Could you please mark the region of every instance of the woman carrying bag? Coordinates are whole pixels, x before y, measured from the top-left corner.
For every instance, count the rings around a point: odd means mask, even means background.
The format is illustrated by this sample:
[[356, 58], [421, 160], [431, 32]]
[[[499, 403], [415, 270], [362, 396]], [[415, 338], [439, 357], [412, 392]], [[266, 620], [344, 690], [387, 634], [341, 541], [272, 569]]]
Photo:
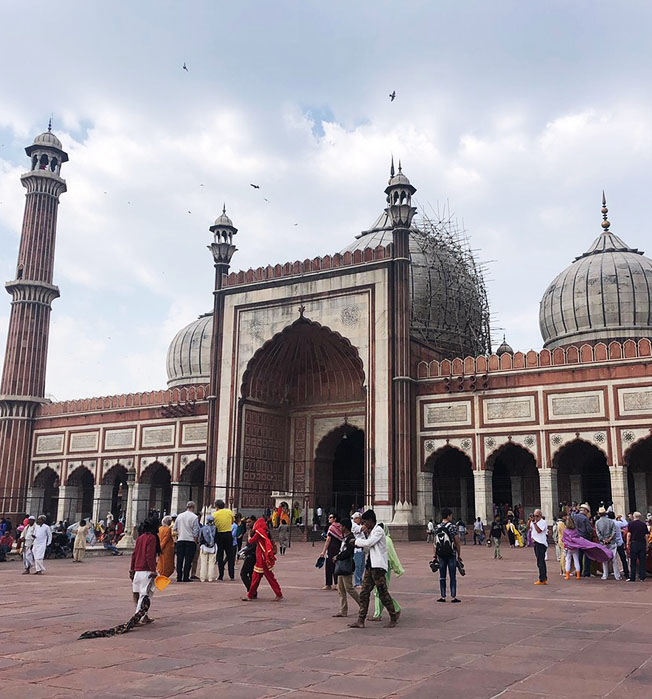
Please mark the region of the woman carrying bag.
[[348, 616], [347, 594], [351, 596], [359, 606], [360, 601], [359, 594], [355, 589], [353, 585], [353, 575], [355, 571], [355, 563], [354, 559], [355, 547], [355, 537], [351, 531], [352, 524], [350, 518], [343, 518], [340, 523], [343, 537], [339, 553], [333, 557], [337, 579], [337, 587], [340, 599], [340, 611], [332, 616], [337, 617], [344, 617]]

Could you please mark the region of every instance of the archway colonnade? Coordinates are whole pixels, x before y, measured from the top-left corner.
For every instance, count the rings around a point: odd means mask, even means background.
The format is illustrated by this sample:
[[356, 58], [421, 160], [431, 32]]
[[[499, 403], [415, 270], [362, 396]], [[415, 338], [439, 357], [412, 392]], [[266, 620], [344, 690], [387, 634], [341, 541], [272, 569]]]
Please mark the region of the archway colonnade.
[[452, 508], [454, 516], [470, 523], [478, 515], [485, 521], [491, 520], [497, 507], [500, 513], [506, 507], [522, 506], [525, 516], [539, 506], [548, 520], [558, 514], [560, 506], [587, 502], [595, 513], [601, 504], [613, 503], [615, 512], [623, 515], [637, 510], [645, 514], [652, 505], [652, 435], [635, 442], [625, 453], [623, 465], [609, 465], [606, 453], [596, 445], [578, 438], [562, 446], [553, 456], [551, 466], [543, 468], [537, 462], [535, 455], [523, 446], [511, 442], [503, 445], [488, 456], [482, 468], [474, 468], [471, 459], [464, 451], [452, 446], [442, 447], [429, 456], [420, 475], [419, 495], [422, 516], [437, 518], [444, 507]]

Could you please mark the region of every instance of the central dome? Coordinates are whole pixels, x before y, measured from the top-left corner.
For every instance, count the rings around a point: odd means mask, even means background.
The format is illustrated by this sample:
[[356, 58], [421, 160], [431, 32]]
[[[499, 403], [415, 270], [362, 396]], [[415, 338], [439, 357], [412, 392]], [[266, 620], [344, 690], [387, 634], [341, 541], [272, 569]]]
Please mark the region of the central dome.
[[208, 313], [201, 316], [178, 332], [168, 348], [167, 361], [168, 388], [193, 384], [207, 384], [210, 380], [210, 361], [213, 320], [212, 313]]

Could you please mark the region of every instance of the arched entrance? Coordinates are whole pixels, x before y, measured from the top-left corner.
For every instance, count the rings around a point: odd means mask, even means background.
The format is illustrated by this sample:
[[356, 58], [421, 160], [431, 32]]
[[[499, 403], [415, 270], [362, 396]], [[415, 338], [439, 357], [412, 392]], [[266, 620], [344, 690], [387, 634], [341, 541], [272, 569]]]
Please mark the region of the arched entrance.
[[[103, 486], [111, 486], [110, 501], [110, 511], [115, 519], [119, 519], [122, 515], [126, 506], [127, 498], [127, 469], [121, 464], [115, 464], [105, 474], [102, 481]], [[100, 518], [103, 518], [107, 513], [100, 511]]]
[[59, 483], [59, 476], [52, 468], [46, 467], [36, 476], [32, 490], [32, 495], [30, 505], [29, 503], [30, 514], [37, 516], [40, 514], [45, 514], [49, 522], [55, 521], [58, 513]]
[[635, 443], [625, 452], [625, 463], [627, 467], [629, 492], [629, 512], [639, 511], [645, 516], [650, 509], [652, 502], [652, 435]]
[[[238, 426], [238, 454], [229, 480], [232, 485], [231, 499], [241, 508], [259, 510], [269, 505], [271, 491], [281, 491], [313, 507], [319, 488], [319, 498], [335, 505], [335, 488], [339, 488], [338, 503], [349, 497], [359, 497], [359, 456], [362, 443], [363, 475], [365, 470], [364, 457], [366, 450], [364, 432], [360, 435], [345, 430], [322, 447], [318, 456], [312, 436], [324, 422], [330, 426], [340, 420], [347, 427], [347, 416], [356, 416], [356, 424], [366, 425], [366, 396], [363, 366], [357, 351], [346, 338], [302, 316], [266, 343], [253, 356], [243, 377]], [[353, 461], [356, 465], [354, 479], [344, 465]]]
[[84, 466], [79, 466], [69, 475], [66, 485], [66, 502], [64, 506], [68, 518], [77, 521], [83, 518], [90, 518], [92, 514], [94, 491], [94, 478], [92, 473]]
[[435, 519], [440, 519], [442, 509], [446, 507], [452, 509], [455, 520], [460, 519], [467, 523], [474, 521], [475, 507], [473, 468], [469, 457], [463, 452], [453, 447], [446, 446], [436, 452], [429, 457], [424, 465], [424, 469], [433, 473], [433, 503]]
[[179, 509], [182, 509], [188, 501], [194, 501], [196, 504], [196, 512], [201, 512], [204, 505], [204, 492], [205, 462], [196, 458], [186, 466], [181, 473], [179, 479], [179, 501], [180, 505]]
[[[136, 512], [155, 513], [160, 517], [170, 513], [172, 493], [170, 471], [162, 464], [156, 461], [148, 465], [141, 475], [140, 483], [149, 486], [145, 491], [144, 496], [145, 502], [140, 502], [136, 507]], [[139, 498], [144, 498], [139, 495]]]
[[580, 439], [576, 439], [562, 447], [553, 457], [553, 464], [557, 470], [559, 502], [567, 504], [588, 502], [593, 513], [597, 510], [601, 502], [607, 503], [611, 501], [611, 481], [606, 456], [598, 447]]
[[315, 504], [321, 506], [326, 511], [333, 511], [341, 516], [348, 515], [351, 510], [364, 506], [365, 500], [364, 478], [365, 450], [364, 431], [349, 425], [342, 425], [331, 432], [320, 441], [315, 453]]
[[499, 448], [488, 457], [485, 467], [492, 472], [492, 485], [493, 503], [499, 506], [499, 511], [506, 504], [513, 508], [518, 505], [522, 506], [527, 513], [540, 506], [540, 496], [539, 473], [534, 456], [522, 446], [512, 443], [507, 443]]

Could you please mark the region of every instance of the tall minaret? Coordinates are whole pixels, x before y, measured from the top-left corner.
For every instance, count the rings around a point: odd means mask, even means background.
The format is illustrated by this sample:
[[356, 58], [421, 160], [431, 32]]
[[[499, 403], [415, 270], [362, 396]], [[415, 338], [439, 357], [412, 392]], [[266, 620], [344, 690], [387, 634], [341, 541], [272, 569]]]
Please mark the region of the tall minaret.
[[15, 280], [5, 283], [12, 300], [5, 358], [0, 387], [0, 513], [24, 514], [29, 474], [33, 419], [37, 408], [44, 400], [51, 302], [59, 296], [59, 290], [52, 282], [59, 196], [66, 191], [66, 184], [60, 175], [61, 166], [69, 157], [62, 149], [62, 144], [52, 132], [50, 123], [47, 131], [37, 137], [25, 150], [31, 161], [31, 170], [21, 176], [21, 183], [26, 189], [26, 199]]

